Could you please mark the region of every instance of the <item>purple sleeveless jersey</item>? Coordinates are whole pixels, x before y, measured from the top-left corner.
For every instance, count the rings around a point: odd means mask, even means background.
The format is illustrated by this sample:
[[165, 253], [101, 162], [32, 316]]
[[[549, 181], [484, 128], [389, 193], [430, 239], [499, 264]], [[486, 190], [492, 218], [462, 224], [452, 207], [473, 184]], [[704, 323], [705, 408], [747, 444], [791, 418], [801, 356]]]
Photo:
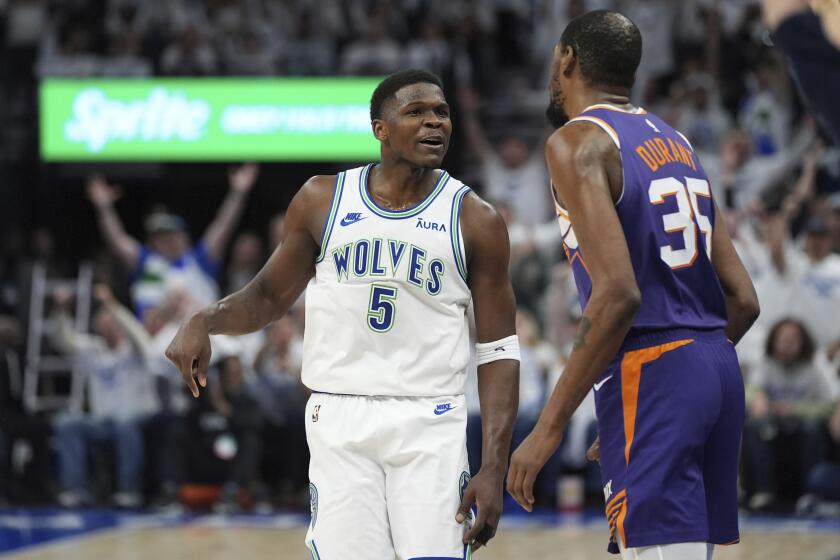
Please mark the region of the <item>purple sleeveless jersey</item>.
[[[607, 105], [595, 105], [569, 122], [591, 121], [607, 132], [619, 147], [624, 181], [623, 193], [615, 207], [623, 228], [641, 296], [641, 306], [631, 327], [630, 335], [656, 330], [679, 328], [708, 329], [723, 328], [726, 323], [725, 299], [717, 276], [710, 261], [712, 233], [716, 218], [708, 179], [689, 143], [682, 135], [655, 115], [640, 110], [634, 113], [623, 111]], [[582, 310], [586, 306], [592, 287], [585, 260], [579, 249], [565, 210], [558, 206], [558, 215], [564, 235], [564, 245], [576, 279]]]

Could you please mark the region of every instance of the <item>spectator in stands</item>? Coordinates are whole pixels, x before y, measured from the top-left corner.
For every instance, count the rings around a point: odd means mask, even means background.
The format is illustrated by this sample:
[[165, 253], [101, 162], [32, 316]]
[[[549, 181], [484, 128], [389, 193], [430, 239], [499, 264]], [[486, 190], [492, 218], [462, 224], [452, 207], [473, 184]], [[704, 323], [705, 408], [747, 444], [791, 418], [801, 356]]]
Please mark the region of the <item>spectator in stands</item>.
[[199, 30], [193, 25], [188, 25], [181, 33], [179, 37], [163, 51], [161, 59], [161, 70], [165, 75], [186, 76], [210, 76], [218, 73], [219, 67], [216, 53], [212, 45], [204, 41]]
[[817, 149], [809, 154], [798, 182], [793, 191], [783, 202], [779, 211], [772, 214], [767, 218], [767, 244], [772, 266], [769, 273], [756, 283], [760, 300], [764, 303], [760, 325], [771, 325], [783, 317], [792, 316], [801, 320], [812, 334], [820, 351], [824, 351], [840, 339], [840, 324], [837, 320], [837, 311], [840, 307], [840, 255], [832, 254], [832, 243], [827, 222], [823, 218], [814, 216], [804, 223], [802, 248], [790, 241], [791, 222], [801, 209], [813, 196], [817, 162], [821, 154]]
[[771, 155], [760, 157], [754, 155], [750, 136], [742, 129], [733, 129], [726, 134], [720, 145], [720, 152], [718, 156], [705, 155], [702, 164], [708, 175], [713, 190], [722, 207], [743, 210], [754, 208], [769, 189], [775, 186], [793, 170], [802, 160], [805, 153], [812, 144], [814, 137], [813, 127], [803, 126], [786, 145], [786, 149]]
[[308, 12], [304, 12], [298, 19], [296, 28], [290, 40], [283, 46], [281, 54], [283, 62], [288, 73], [292, 75], [308, 76], [313, 75], [328, 75], [336, 72], [336, 55], [335, 36], [331, 34], [322, 32], [320, 19], [317, 28], [313, 23], [313, 16]]
[[54, 344], [65, 352], [72, 353], [81, 361], [89, 411], [84, 413], [79, 403], [55, 419], [55, 427], [61, 489], [57, 499], [62, 507], [74, 507], [91, 504], [92, 498], [86, 487], [87, 479], [88, 450], [91, 443], [107, 443], [113, 445], [116, 452], [117, 476], [117, 491], [112, 497], [115, 506], [129, 508], [138, 507], [142, 502], [141, 486], [144, 449], [141, 425], [144, 418], [153, 413], [156, 407], [151, 378], [146, 369], [147, 334], [132, 314], [115, 300], [109, 288], [103, 285], [96, 285], [94, 296], [101, 306], [94, 319], [96, 334], [90, 335], [74, 332], [67, 309], [69, 295], [56, 296], [55, 328], [51, 334]]
[[400, 46], [389, 34], [383, 16], [375, 16], [369, 20], [363, 37], [346, 46], [341, 56], [341, 73], [348, 75], [382, 75], [391, 73], [398, 70], [402, 57]]
[[409, 42], [405, 50], [403, 63], [405, 67], [425, 69], [437, 75], [443, 75], [451, 61], [451, 55], [449, 46], [443, 35], [442, 25], [430, 14], [420, 24], [418, 37]]
[[239, 290], [252, 280], [264, 263], [264, 253], [262, 241], [257, 235], [251, 232], [245, 232], [240, 234], [235, 238], [227, 267], [225, 289], [225, 293], [229, 294]]
[[676, 121], [675, 127], [686, 135], [696, 151], [718, 153], [721, 140], [731, 127], [731, 120], [721, 104], [717, 93], [714, 79], [708, 74], [702, 73], [689, 76], [685, 81], [685, 89], [688, 96], [687, 102], [682, 105], [679, 116]]
[[547, 221], [554, 215], [546, 169], [542, 151], [538, 146], [530, 147], [522, 137], [511, 134], [501, 140], [498, 151], [490, 144], [480, 123], [478, 112], [479, 99], [472, 90], [466, 88], [459, 93], [459, 101], [462, 108], [466, 139], [473, 153], [480, 160], [482, 183], [484, 196], [491, 199], [504, 202], [510, 207], [517, 222], [528, 225], [541, 224]]
[[[303, 336], [294, 316], [288, 315], [269, 326], [263, 345], [257, 354], [254, 365], [256, 377], [253, 387], [266, 421], [263, 438], [266, 445], [266, 459], [271, 473], [279, 477], [281, 485], [280, 489], [282, 501], [294, 503], [308, 486], [308, 456], [305, 438], [305, 407], [309, 392], [301, 382], [302, 352]], [[296, 449], [297, 453], [289, 453], [288, 449]]]
[[[211, 398], [215, 411], [227, 420], [227, 426], [235, 441], [235, 452], [228, 475], [218, 502], [214, 505], [214, 511], [221, 513], [232, 513], [239, 510], [238, 500], [241, 491], [260, 494], [259, 486], [260, 478], [259, 470], [262, 458], [263, 447], [261, 434], [263, 419], [257, 400], [246, 383], [242, 364], [238, 356], [226, 356], [219, 361], [219, 370], [220, 384], [211, 384]], [[257, 501], [263, 502], [264, 496], [256, 495]]]
[[827, 416], [834, 408], [840, 395], [837, 378], [831, 374], [816, 354], [814, 339], [802, 323], [793, 319], [783, 319], [774, 325], [767, 338], [764, 363], [756, 368], [748, 382], [748, 418], [745, 429], [744, 446], [754, 490], [749, 502], [750, 509], [763, 510], [773, 504], [777, 493], [775, 444], [784, 435], [786, 443], [799, 442], [798, 455], [802, 478], [824, 457], [824, 426]]
[[108, 184], [102, 176], [94, 176], [88, 181], [87, 193], [97, 212], [100, 230], [109, 248], [121, 261], [124, 267], [133, 274], [132, 299], [136, 311], [141, 318], [147, 308], [160, 305], [169, 287], [178, 284], [189, 287], [191, 295], [201, 304], [208, 304], [219, 297], [217, 284], [215, 280], [229, 240], [244, 209], [247, 197], [257, 179], [258, 169], [255, 164], [247, 164], [229, 172], [229, 192], [212, 223], [208, 226], [199, 242], [191, 247], [186, 224], [182, 218], [159, 211], [148, 216], [145, 223], [148, 244], [144, 245], [125, 231], [114, 205], [121, 194], [118, 187]]
[[749, 134], [756, 154], [762, 156], [775, 154], [789, 142], [791, 113], [788, 108], [790, 104], [788, 100], [789, 92], [787, 87], [788, 81], [776, 56], [768, 53], [761, 58], [750, 83], [749, 92], [743, 103], [738, 117], [740, 126]]
[[831, 445], [829, 460], [818, 464], [808, 473], [806, 487], [807, 493], [797, 501], [796, 512], [802, 515], [809, 515], [840, 518], [840, 403], [838, 403], [828, 423]]

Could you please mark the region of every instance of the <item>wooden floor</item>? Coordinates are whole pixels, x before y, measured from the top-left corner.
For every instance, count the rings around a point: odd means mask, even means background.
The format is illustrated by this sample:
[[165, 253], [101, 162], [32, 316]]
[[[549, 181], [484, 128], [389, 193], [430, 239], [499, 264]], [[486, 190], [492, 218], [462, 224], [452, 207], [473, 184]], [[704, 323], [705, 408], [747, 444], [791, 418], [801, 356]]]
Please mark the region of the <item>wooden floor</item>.
[[[303, 544], [305, 529], [251, 528], [186, 527], [117, 529], [75, 539], [61, 541], [2, 556], [3, 560], [309, 560]], [[555, 528], [503, 528], [490, 547], [476, 554], [476, 560], [541, 560], [588, 560], [597, 559], [614, 560], [619, 557], [606, 554], [604, 532], [595, 529]], [[716, 548], [716, 560], [791, 560], [795, 559], [828, 560], [840, 557], [840, 534], [807, 534], [771, 532], [745, 534], [740, 545]]]

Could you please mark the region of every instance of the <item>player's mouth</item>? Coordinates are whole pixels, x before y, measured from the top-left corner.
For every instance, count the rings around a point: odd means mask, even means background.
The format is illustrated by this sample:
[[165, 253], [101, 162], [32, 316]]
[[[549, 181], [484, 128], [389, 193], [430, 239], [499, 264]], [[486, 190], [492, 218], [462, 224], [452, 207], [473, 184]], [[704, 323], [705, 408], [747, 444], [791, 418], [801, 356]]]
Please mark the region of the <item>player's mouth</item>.
[[426, 146], [432, 149], [437, 150], [443, 149], [445, 145], [445, 139], [443, 135], [430, 135], [420, 140], [419, 144]]

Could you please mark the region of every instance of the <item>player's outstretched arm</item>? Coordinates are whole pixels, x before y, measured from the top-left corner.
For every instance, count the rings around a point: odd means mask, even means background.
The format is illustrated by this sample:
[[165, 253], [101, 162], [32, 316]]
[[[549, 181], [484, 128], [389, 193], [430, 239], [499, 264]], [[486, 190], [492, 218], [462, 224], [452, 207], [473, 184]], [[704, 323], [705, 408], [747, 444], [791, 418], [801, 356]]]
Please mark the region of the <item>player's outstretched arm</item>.
[[507, 484], [508, 491], [527, 510], [531, 510], [534, 502], [533, 485], [537, 474], [557, 448], [570, 418], [594, 383], [618, 350], [630, 327], [640, 303], [640, 296], [625, 236], [614, 206], [622, 185], [620, 161], [617, 148], [601, 129], [591, 123], [576, 123], [558, 130], [548, 139], [545, 151], [552, 182], [569, 214], [592, 282], [592, 293], [584, 312], [567, 366], [554, 389], [534, 429], [513, 454]]
[[758, 317], [760, 309], [756, 292], [748, 273], [745, 268], [732, 243], [724, 217], [715, 203], [715, 213], [717, 217], [712, 236], [712, 263], [721, 284], [725, 297], [727, 312], [726, 337], [736, 344], [749, 329]]
[[289, 206], [284, 224], [284, 241], [274, 252], [255, 278], [242, 289], [205, 308], [194, 315], [182, 325], [166, 351], [166, 357], [175, 364], [194, 396], [198, 396], [196, 378], [202, 387], [206, 386], [206, 373], [210, 358], [210, 334], [238, 335], [257, 331], [284, 314], [302, 293], [315, 271], [315, 262], [319, 249], [320, 237], [329, 209], [334, 187], [334, 177], [318, 176], [309, 180], [296, 195]]
[[[477, 518], [472, 528], [465, 534], [464, 543], [473, 543], [474, 551], [494, 536], [502, 512], [504, 476], [506, 472], [512, 434], [518, 408], [519, 362], [513, 359], [500, 359], [478, 366], [478, 380], [482, 425], [482, 462], [480, 470], [466, 488], [456, 519], [460, 523], [467, 519], [470, 506], [475, 503], [477, 507]], [[516, 305], [508, 274], [509, 244], [506, 226], [494, 208], [471, 193], [463, 201], [461, 223], [467, 250], [469, 284], [473, 300], [478, 343], [488, 343], [502, 340], [515, 335]]]

